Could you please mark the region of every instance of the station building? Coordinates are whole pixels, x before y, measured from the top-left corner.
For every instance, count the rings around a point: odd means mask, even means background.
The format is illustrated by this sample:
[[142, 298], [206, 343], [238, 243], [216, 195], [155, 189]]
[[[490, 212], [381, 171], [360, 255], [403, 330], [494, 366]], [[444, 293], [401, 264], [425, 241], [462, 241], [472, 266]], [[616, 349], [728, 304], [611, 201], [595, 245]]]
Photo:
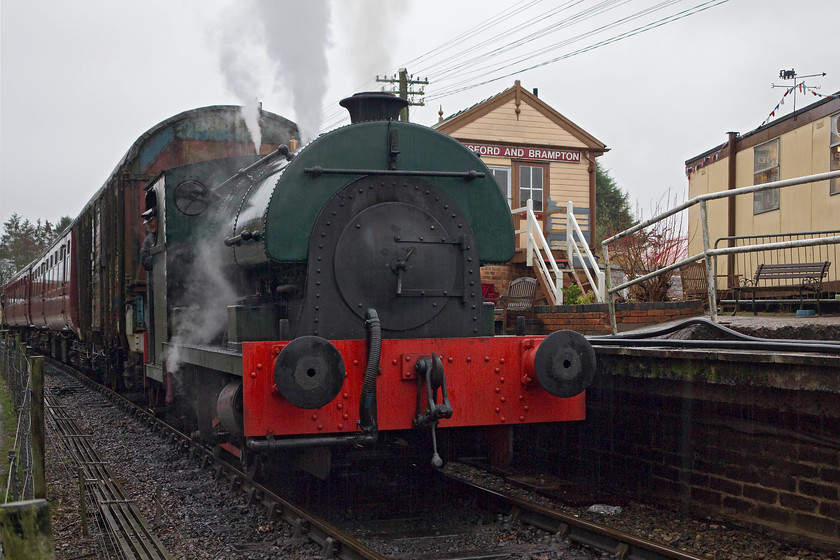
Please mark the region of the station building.
[[[685, 162], [690, 198], [737, 188], [831, 171], [840, 170], [840, 91], [745, 134], [729, 132], [727, 141], [690, 159]], [[708, 201], [709, 236], [712, 247], [720, 238], [754, 236], [765, 243], [796, 233], [840, 230], [840, 180], [835, 179]], [[718, 288], [724, 288], [741, 278], [751, 278], [753, 270], [745, 268], [744, 259], [718, 258]], [[697, 254], [703, 251], [699, 205], [694, 205], [689, 212], [689, 254]], [[828, 258], [832, 263], [823, 285], [837, 290], [840, 264], [836, 259]], [[826, 258], [806, 256], [799, 258], [821, 260]]]
[[[534, 210], [556, 258], [565, 261], [566, 225], [566, 208], [569, 201], [573, 203], [575, 216], [590, 246], [595, 228], [595, 193], [596, 169], [595, 158], [608, 151], [606, 145], [541, 100], [537, 91], [527, 91], [517, 79], [512, 87], [463, 111], [444, 119], [441, 111], [441, 119], [433, 128], [451, 136], [478, 153], [494, 174], [512, 209], [523, 208], [529, 198], [533, 200]], [[524, 270], [525, 236], [518, 236], [515, 267], [486, 267], [482, 272], [482, 281], [494, 283], [502, 294], [510, 279], [526, 275], [534, 276], [533, 271]], [[514, 224], [517, 229], [521, 228], [522, 214], [516, 214]]]

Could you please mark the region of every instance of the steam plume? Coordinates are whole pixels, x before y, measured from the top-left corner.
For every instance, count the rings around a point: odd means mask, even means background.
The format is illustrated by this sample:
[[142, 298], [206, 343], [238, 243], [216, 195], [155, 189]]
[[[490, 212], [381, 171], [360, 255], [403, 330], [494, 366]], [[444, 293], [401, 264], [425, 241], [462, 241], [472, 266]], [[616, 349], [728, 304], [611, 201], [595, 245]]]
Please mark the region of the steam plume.
[[286, 83], [292, 94], [296, 119], [304, 141], [309, 141], [319, 132], [321, 121], [321, 110], [325, 94], [328, 74], [326, 51], [330, 44], [329, 22], [330, 18], [330, 7], [327, 0], [303, 1], [279, 3], [265, 0], [259, 3], [262, 20], [268, 29], [266, 46], [269, 57], [275, 64], [275, 79]]
[[[172, 346], [165, 357], [167, 372], [174, 373], [180, 369], [181, 361], [181, 347], [185, 344], [208, 344], [221, 335], [227, 324], [227, 307], [237, 301], [237, 294], [218, 264], [221, 260], [218, 254], [224, 246], [222, 239], [207, 238], [204, 242], [198, 246], [191, 264], [178, 276], [184, 280], [182, 301], [189, 302], [189, 306], [180, 309], [173, 327]], [[176, 257], [174, 261], [189, 262], [189, 257], [184, 254], [183, 258]]]
[[[216, 38], [220, 48], [220, 63], [227, 85], [244, 106], [251, 106], [256, 95], [266, 101], [278, 100], [277, 104], [282, 105], [283, 98], [290, 94], [294, 113], [304, 141], [312, 140], [319, 130], [328, 73], [326, 53], [330, 41], [329, 32], [330, 11], [328, 0], [308, 0], [304, 2], [276, 2], [268, 0], [253, 0], [236, 4], [234, 13], [228, 14]], [[255, 121], [253, 109], [246, 120], [253, 138], [259, 127], [248, 123], [248, 117]]]

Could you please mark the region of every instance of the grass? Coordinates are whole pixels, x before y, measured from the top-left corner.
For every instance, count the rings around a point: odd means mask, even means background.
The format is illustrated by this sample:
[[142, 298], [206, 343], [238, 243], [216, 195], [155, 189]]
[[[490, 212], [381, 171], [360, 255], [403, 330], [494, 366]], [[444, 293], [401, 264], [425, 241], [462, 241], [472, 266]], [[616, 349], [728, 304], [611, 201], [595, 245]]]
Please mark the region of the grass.
[[0, 414], [0, 482], [0, 486], [2, 486], [2, 496], [5, 496], [7, 482], [9, 469], [8, 452], [9, 448], [13, 445], [15, 433], [17, 426], [17, 418], [14, 406], [11, 392], [4, 377], [0, 376], [0, 410], [3, 410]]

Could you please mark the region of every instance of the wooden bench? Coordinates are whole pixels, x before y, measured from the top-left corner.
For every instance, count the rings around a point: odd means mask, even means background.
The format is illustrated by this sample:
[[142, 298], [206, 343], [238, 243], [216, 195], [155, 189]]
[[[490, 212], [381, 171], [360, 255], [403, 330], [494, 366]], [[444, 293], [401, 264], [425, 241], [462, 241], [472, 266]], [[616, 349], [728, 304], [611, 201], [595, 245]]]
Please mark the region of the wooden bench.
[[705, 264], [701, 261], [696, 261], [682, 266], [679, 270], [684, 299], [687, 300], [696, 299], [708, 301], [708, 285]]
[[[756, 297], [759, 292], [781, 291], [788, 292], [799, 291], [800, 308], [803, 302], [805, 292], [816, 293], [817, 312], [820, 313], [820, 298], [821, 284], [828, 272], [831, 263], [827, 261], [823, 262], [800, 263], [760, 264], [757, 269], [753, 278], [742, 280], [739, 286], [734, 289], [735, 299], [735, 310], [733, 316], [738, 308], [740, 291], [751, 291], [753, 313], [756, 314]], [[775, 284], [768, 284], [768, 282], [778, 282]]]
[[510, 282], [507, 294], [503, 295], [499, 298], [500, 305], [496, 309], [496, 314], [497, 318], [501, 318], [502, 334], [507, 327], [509, 314], [513, 316], [532, 316], [534, 311], [534, 304], [536, 295], [537, 279], [530, 277], [521, 277]]

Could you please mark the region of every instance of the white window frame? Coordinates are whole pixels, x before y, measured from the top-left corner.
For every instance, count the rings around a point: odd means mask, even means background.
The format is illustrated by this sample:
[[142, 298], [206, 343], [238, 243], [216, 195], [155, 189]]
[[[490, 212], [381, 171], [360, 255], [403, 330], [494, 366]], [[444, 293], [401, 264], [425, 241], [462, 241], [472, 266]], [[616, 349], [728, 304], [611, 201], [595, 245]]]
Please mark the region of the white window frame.
[[[765, 142], [754, 147], [753, 155], [754, 163], [754, 185], [775, 181], [780, 179], [780, 138], [775, 139]], [[753, 213], [756, 215], [780, 209], [779, 208], [779, 189], [771, 189], [769, 190], [754, 192], [753, 207]], [[775, 159], [771, 159], [761, 158], [759, 155], [762, 148], [769, 148], [775, 144]]]
[[[512, 169], [508, 166], [487, 166], [491, 171], [503, 195], [506, 199], [509, 207], [512, 209], [512, 181], [511, 183]], [[507, 183], [504, 187], [499, 181], [500, 177], [496, 173], [498, 171], [502, 171], [506, 173]]]
[[[534, 212], [543, 212], [543, 201], [545, 196], [546, 182], [546, 178], [545, 167], [541, 165], [532, 165], [528, 163], [521, 163], [518, 168], [519, 172], [518, 185], [518, 204], [524, 204], [523, 197], [523, 191], [530, 193], [534, 203]], [[532, 183], [523, 188], [522, 180], [521, 176], [524, 169], [530, 169], [529, 178]], [[540, 184], [538, 189], [533, 186], [534, 175], [533, 170], [539, 170]], [[536, 190], [539, 190], [539, 198], [534, 198], [533, 195]]]

